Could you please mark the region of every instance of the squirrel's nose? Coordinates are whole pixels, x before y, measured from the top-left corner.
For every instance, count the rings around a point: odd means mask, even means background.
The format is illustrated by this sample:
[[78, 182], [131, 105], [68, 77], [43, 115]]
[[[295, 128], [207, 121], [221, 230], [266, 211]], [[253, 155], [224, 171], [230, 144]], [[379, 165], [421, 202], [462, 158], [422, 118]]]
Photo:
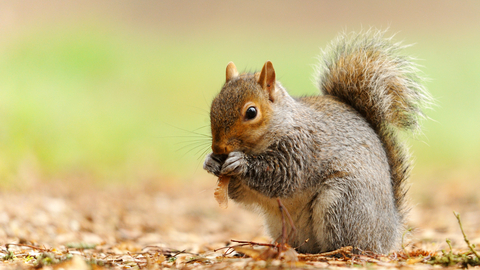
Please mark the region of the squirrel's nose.
[[231, 147], [223, 143], [220, 143], [216, 144], [212, 144], [212, 150], [214, 154], [219, 155], [226, 155], [230, 153], [231, 151]]

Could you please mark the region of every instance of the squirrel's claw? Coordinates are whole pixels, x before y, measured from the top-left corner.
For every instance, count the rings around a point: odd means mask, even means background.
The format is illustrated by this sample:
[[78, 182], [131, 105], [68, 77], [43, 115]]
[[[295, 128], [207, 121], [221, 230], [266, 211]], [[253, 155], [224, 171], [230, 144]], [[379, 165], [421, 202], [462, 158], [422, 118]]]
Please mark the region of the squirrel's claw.
[[229, 154], [222, 167], [220, 173], [222, 175], [230, 175], [230, 176], [243, 174], [246, 172], [247, 166], [246, 168], [247, 163], [246, 162], [244, 153], [235, 151]]
[[210, 173], [211, 173], [217, 176], [220, 176], [220, 172], [222, 167], [222, 160], [217, 156], [213, 153], [209, 153], [206, 157], [203, 166], [203, 168]]

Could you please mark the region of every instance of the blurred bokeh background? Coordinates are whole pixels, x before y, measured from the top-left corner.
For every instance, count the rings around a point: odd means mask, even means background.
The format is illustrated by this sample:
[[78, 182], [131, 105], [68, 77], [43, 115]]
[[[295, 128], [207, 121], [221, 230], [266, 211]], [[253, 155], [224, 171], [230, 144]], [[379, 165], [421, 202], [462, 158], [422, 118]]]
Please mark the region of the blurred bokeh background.
[[122, 1], [19, 1], [0, 1], [0, 187], [20, 188], [30, 183], [60, 179], [64, 181], [89, 181], [101, 183], [134, 183], [142, 181], [156, 181], [160, 183], [193, 182], [199, 179], [214, 179], [201, 169], [204, 155], [209, 148], [209, 104], [223, 84], [226, 63], [233, 60], [241, 71], [259, 70], [267, 59], [274, 63], [280, 81], [293, 95], [306, 95], [318, 92], [312, 80], [314, 66], [321, 49], [340, 32], [373, 28], [386, 29], [399, 41], [414, 45], [404, 52], [417, 58], [428, 81], [426, 85], [438, 104], [426, 113], [431, 119], [424, 121], [423, 133], [406, 137], [414, 154], [416, 164], [411, 178], [413, 196], [423, 204], [433, 203], [437, 187], [444, 187], [460, 200], [477, 203], [480, 177], [480, 2], [476, 1], [342, 1]]

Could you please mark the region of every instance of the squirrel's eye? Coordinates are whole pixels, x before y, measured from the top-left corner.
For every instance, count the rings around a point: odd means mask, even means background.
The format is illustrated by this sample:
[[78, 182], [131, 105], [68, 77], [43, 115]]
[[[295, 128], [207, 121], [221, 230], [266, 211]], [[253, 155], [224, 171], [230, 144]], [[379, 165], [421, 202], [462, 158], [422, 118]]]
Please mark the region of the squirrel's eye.
[[248, 120], [254, 119], [257, 115], [257, 111], [256, 107], [252, 106], [251, 106], [246, 110], [245, 115], [245, 119]]

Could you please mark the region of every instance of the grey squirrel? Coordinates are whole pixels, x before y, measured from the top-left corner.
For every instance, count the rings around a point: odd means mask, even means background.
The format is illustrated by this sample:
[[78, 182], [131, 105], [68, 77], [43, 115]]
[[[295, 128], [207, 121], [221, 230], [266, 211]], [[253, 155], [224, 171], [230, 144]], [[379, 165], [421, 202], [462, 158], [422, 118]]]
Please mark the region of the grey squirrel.
[[227, 65], [225, 84], [212, 103], [210, 114], [213, 152], [207, 155], [204, 164], [204, 169], [217, 176], [231, 178], [228, 187], [228, 196], [235, 201], [259, 213], [264, 217], [267, 231], [274, 240], [282, 235], [282, 218], [275, 198], [280, 198], [292, 217], [297, 232], [287, 243], [302, 253], [320, 253], [348, 246], [379, 253], [386, 253], [398, 247], [403, 230], [406, 212], [405, 201], [405, 182], [408, 177], [410, 164], [407, 150], [398, 139], [398, 130], [416, 130], [422, 117], [421, 108], [431, 102], [431, 97], [422, 85], [416, 66], [409, 57], [400, 54], [401, 44], [391, 42], [391, 38], [384, 38], [384, 31], [368, 31], [363, 33], [341, 34], [323, 53], [323, 58], [318, 68], [318, 84], [322, 95], [295, 98], [290, 96], [278, 81], [272, 63], [267, 61], [260, 72], [239, 74], [233, 62]]

